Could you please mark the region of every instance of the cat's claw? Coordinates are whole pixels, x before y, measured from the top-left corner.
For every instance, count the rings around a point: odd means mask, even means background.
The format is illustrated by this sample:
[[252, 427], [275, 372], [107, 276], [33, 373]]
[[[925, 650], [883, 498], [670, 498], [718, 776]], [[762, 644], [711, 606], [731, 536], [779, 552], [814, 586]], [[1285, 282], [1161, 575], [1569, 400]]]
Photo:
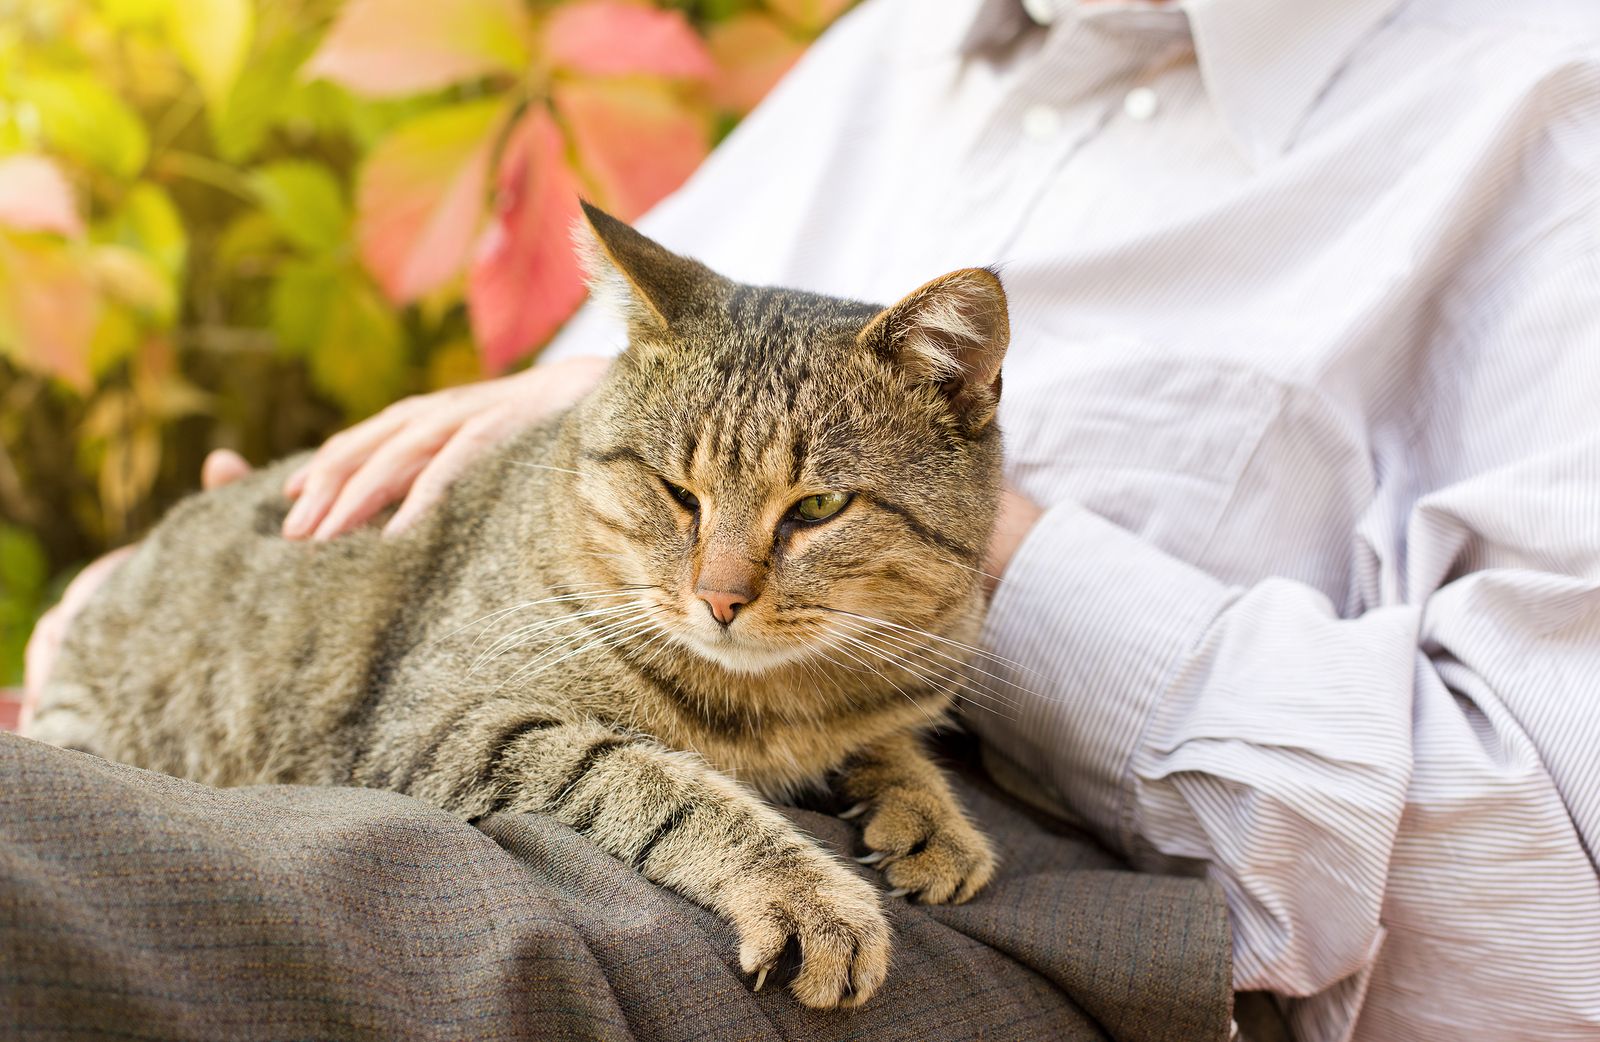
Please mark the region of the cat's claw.
[[917, 901], [927, 904], [961, 903], [971, 898], [993, 877], [996, 861], [991, 845], [947, 798], [936, 798], [925, 792], [898, 791], [876, 798], [862, 833], [862, 844], [872, 852], [855, 860], [860, 864], [873, 866], [883, 874], [890, 897], [914, 891]]
[[862, 801], [845, 811], [837, 815], [841, 820], [848, 820], [856, 818], [865, 812], [870, 807], [870, 801]]
[[885, 979], [889, 968], [890, 932], [878, 888], [818, 851], [814, 863], [797, 872], [792, 868], [753, 895], [758, 902], [735, 912], [731, 917], [740, 935], [739, 966], [743, 973], [751, 975], [756, 991], [762, 988], [772, 970], [781, 970], [788, 951], [799, 951], [798, 971], [784, 983], [803, 1005], [817, 1009], [858, 1006], [870, 999]]

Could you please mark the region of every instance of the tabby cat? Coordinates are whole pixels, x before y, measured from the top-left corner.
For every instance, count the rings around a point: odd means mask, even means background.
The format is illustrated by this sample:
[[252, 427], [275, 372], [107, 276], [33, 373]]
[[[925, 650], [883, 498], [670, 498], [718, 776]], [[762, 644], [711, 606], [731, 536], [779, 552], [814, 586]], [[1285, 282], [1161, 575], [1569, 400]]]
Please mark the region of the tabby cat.
[[471, 819], [501, 810], [552, 814], [646, 875], [727, 917], [738, 932], [740, 963], [758, 987], [791, 941], [802, 953], [792, 992], [819, 1009], [865, 1002], [886, 979], [891, 941], [876, 890], [762, 801], [828, 785], [861, 818], [868, 857], [898, 894], [930, 902], [966, 901], [992, 877], [995, 857], [921, 747], [919, 734], [944, 717], [981, 620], [980, 565], [997, 509], [1001, 446], [995, 419], [1008, 326], [1005, 296], [994, 273], [970, 268], [934, 280], [887, 309], [794, 291], [736, 284], [587, 206], [596, 292], [626, 313], [630, 344], [591, 396], [472, 467], [426, 518], [397, 538], [367, 528], [330, 542], [288, 542], [278, 535], [288, 504], [280, 491], [293, 459], [179, 504], [86, 606], [67, 638], [35, 722], [37, 738], [207, 783], [351, 784], [397, 790]]

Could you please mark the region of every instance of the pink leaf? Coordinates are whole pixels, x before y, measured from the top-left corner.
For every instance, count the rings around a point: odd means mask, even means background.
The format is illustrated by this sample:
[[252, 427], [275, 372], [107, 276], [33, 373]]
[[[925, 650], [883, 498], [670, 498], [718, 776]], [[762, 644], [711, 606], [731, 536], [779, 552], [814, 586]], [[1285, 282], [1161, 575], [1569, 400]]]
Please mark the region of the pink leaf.
[[631, 220], [683, 183], [710, 150], [709, 130], [705, 116], [686, 107], [659, 83], [622, 80], [565, 82], [555, 86], [554, 101], [572, 135], [580, 165], [597, 191], [600, 203], [624, 220]]
[[709, 99], [718, 106], [741, 114], [751, 110], [802, 55], [805, 45], [776, 23], [769, 15], [748, 12], [713, 27], [708, 41], [717, 65], [717, 73], [709, 88]]
[[543, 32], [544, 46], [550, 62], [555, 67], [599, 76], [643, 74], [682, 78], [707, 79], [714, 73], [714, 65], [705, 47], [681, 12], [661, 10], [616, 0], [586, 0], [557, 8], [550, 16]]
[[52, 161], [41, 156], [18, 155], [0, 159], [0, 224], [22, 231], [43, 231], [75, 236], [82, 235], [83, 226], [75, 207], [71, 188], [59, 169]]
[[565, 145], [549, 110], [541, 106], [530, 109], [511, 134], [497, 170], [497, 211], [479, 243], [469, 275], [468, 304], [473, 331], [489, 371], [500, 372], [542, 344], [574, 310], [584, 295], [583, 281], [570, 239], [570, 230], [578, 215], [579, 183], [565, 160]]
[[366, 96], [394, 96], [436, 89], [464, 80], [499, 72], [520, 75], [530, 60], [531, 27], [521, 0], [348, 0], [321, 46], [304, 69], [306, 77], [324, 76]]
[[53, 375], [83, 393], [91, 384], [89, 361], [90, 345], [100, 314], [100, 301], [90, 274], [72, 245], [46, 239], [8, 238], [0, 234], [0, 349], [16, 353], [25, 367]]
[[357, 189], [356, 235], [362, 260], [392, 301], [408, 303], [449, 281], [464, 265], [483, 218], [491, 153], [505, 107], [500, 101], [482, 101], [437, 110], [403, 126], [377, 145], [360, 172]]

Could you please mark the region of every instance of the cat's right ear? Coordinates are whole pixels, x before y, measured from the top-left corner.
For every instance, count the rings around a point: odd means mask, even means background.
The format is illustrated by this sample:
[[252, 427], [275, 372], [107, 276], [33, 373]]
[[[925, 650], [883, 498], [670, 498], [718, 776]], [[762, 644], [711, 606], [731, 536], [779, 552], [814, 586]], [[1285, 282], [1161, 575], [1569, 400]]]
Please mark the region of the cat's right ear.
[[666, 333], [687, 315], [705, 307], [724, 281], [703, 264], [671, 252], [623, 222], [585, 201], [581, 201], [585, 222], [574, 227], [574, 238], [594, 298], [623, 316], [631, 328]]
[[987, 268], [958, 270], [927, 283], [873, 318], [857, 337], [859, 343], [896, 362], [916, 380], [938, 385], [970, 433], [980, 431], [994, 418], [999, 403], [1001, 365], [1009, 343], [1009, 322], [1006, 296], [997, 273]]

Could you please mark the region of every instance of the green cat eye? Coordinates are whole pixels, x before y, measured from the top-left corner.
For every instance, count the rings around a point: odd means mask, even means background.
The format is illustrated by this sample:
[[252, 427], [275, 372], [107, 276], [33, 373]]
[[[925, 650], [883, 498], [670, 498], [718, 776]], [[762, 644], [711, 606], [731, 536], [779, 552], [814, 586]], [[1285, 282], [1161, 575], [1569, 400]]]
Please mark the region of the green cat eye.
[[663, 484], [670, 494], [687, 509], [698, 510], [699, 506], [699, 499], [692, 493], [686, 489], [663, 479]]
[[822, 521], [835, 515], [848, 504], [851, 496], [842, 492], [826, 492], [805, 497], [795, 504], [792, 512], [801, 519], [811, 522]]

